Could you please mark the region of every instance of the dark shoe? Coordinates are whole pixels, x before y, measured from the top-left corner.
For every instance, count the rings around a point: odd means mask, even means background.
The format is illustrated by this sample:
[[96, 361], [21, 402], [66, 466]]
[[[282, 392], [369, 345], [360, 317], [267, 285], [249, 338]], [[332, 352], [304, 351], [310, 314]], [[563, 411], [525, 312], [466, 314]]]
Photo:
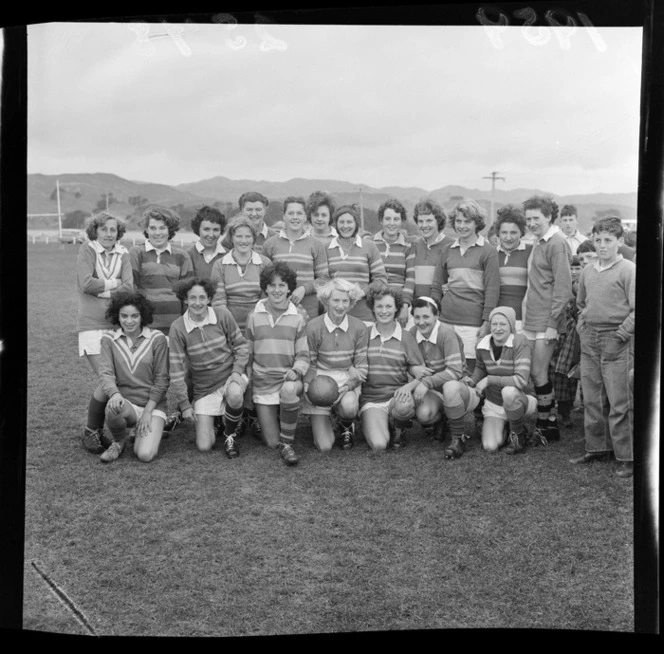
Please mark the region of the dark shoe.
[[545, 435], [548, 443], [560, 441], [560, 432], [557, 419], [553, 418], [554, 419], [549, 418], [547, 422], [546, 430]]
[[584, 454], [576, 457], [570, 458], [569, 461], [570, 463], [575, 465], [580, 464], [587, 464], [595, 461], [608, 462], [611, 457], [611, 452], [585, 452]]
[[107, 450], [103, 452], [100, 456], [101, 461], [107, 463], [117, 460], [124, 450], [124, 442], [120, 443], [121, 442], [114, 441]]
[[453, 438], [453, 440], [449, 447], [444, 450], [444, 454], [445, 458], [449, 459], [453, 459], [461, 457], [465, 450], [464, 444], [463, 437], [459, 438]]
[[633, 476], [633, 461], [618, 461], [615, 471], [616, 476], [623, 478], [628, 478]]
[[238, 422], [235, 431], [235, 438], [242, 438], [245, 434], [248, 428], [248, 419], [243, 413], [243, 415]]
[[436, 441], [441, 442], [445, 441], [444, 430], [444, 425], [442, 421], [437, 423], [430, 425], [425, 426], [423, 430], [424, 434], [428, 437]]
[[526, 439], [527, 437], [525, 432], [521, 432], [518, 434], [512, 431], [509, 436], [509, 443], [505, 449], [505, 453], [511, 455], [517, 454], [523, 452], [526, 446]]
[[341, 444], [341, 448], [346, 451], [351, 450], [354, 445], [354, 426], [352, 423], [349, 427], [343, 427], [340, 436]]
[[85, 427], [82, 439], [82, 444], [87, 451], [95, 454], [99, 454], [105, 450], [108, 446], [104, 447], [102, 443], [102, 437], [103, 429], [92, 429], [88, 427]]
[[174, 429], [179, 425], [182, 420], [182, 413], [178, 410], [169, 415], [165, 423], [163, 430], [163, 438], [167, 438]]
[[259, 440], [262, 440], [262, 428], [259, 421], [257, 417], [250, 418], [249, 427], [251, 429], [253, 437]]
[[225, 435], [224, 448], [225, 452], [228, 458], [232, 459], [238, 457], [240, 453], [237, 445], [235, 441], [235, 434], [231, 434], [226, 436]]
[[401, 450], [405, 445], [405, 429], [400, 427], [395, 427], [393, 432], [391, 438], [390, 444], [392, 449], [396, 451]]
[[541, 445], [545, 446], [548, 444], [547, 433], [546, 435], [547, 430], [541, 426], [537, 425], [527, 439], [527, 444], [532, 447], [537, 447]]
[[284, 443], [279, 443], [278, 447], [279, 447], [281, 457], [288, 466], [297, 464], [299, 460], [292, 446], [288, 444]]

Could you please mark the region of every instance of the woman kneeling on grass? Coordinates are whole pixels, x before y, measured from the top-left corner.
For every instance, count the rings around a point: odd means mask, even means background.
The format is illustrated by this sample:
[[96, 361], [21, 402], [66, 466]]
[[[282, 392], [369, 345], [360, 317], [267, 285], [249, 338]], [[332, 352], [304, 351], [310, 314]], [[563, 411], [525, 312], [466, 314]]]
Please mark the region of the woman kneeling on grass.
[[[216, 440], [215, 420], [223, 415], [225, 453], [230, 459], [239, 456], [239, 450], [235, 441], [235, 432], [243, 411], [244, 393], [249, 383], [245, 372], [249, 357], [247, 342], [229, 310], [223, 307], [211, 308], [210, 303], [214, 294], [214, 283], [205, 279], [193, 278], [181, 282], [175, 288], [177, 296], [187, 307], [186, 313], [172, 323], [169, 334], [169, 354], [171, 381], [177, 403], [184, 419], [195, 424], [197, 448], [204, 452], [211, 450]], [[193, 387], [193, 407], [189, 397], [184, 374], [188, 369]]]
[[111, 299], [106, 315], [113, 325], [119, 325], [118, 329], [103, 336], [101, 343], [100, 378], [104, 392], [109, 399], [106, 408], [106, 421], [114, 441], [100, 457], [103, 462], [115, 461], [124, 450], [127, 437], [127, 428], [136, 427], [134, 450], [140, 461], [149, 462], [156, 456], [161, 439], [166, 416], [166, 394], [169, 384], [167, 339], [161, 331], [148, 328], [152, 321], [154, 305], [140, 293], [132, 292]]
[[415, 413], [415, 405], [412, 395], [411, 381], [432, 374], [427, 369], [414, 337], [400, 326], [397, 319], [402, 307], [402, 298], [399, 290], [387, 287], [369, 291], [367, 303], [375, 318], [375, 323], [369, 328], [368, 375], [362, 389], [360, 400], [360, 415], [363, 434], [369, 446], [375, 450], [385, 450], [389, 443], [396, 451], [404, 445], [404, 433]]
[[366, 379], [368, 370], [367, 356], [368, 330], [363, 321], [348, 314], [362, 293], [359, 285], [335, 277], [318, 290], [318, 297], [326, 312], [308, 322], [306, 329], [310, 358], [310, 367], [305, 380], [305, 388], [320, 374], [333, 378], [339, 387], [339, 396], [332, 407], [314, 406], [304, 397], [303, 414], [310, 415], [314, 442], [319, 451], [330, 451], [334, 443], [335, 436], [331, 420], [333, 412], [338, 416], [341, 429], [341, 447], [345, 450], [352, 449], [354, 442], [354, 420], [358, 413], [361, 384]]
[[295, 434], [304, 388], [302, 381], [309, 368], [309, 354], [305, 329], [306, 320], [290, 300], [290, 296], [297, 287], [297, 275], [284, 261], [265, 266], [260, 275], [260, 286], [268, 298], [259, 300], [254, 311], [248, 317], [246, 335], [249, 347], [249, 363], [247, 369], [250, 379], [252, 396], [262, 437], [269, 447], [278, 447], [282, 458], [287, 465], [298, 464], [298, 458], [293, 448]]
[[415, 418], [424, 428], [425, 434], [439, 441], [444, 440], [443, 429], [445, 416], [443, 400], [444, 383], [461, 379], [464, 373], [465, 360], [463, 352], [463, 342], [451, 326], [445, 325], [439, 320], [438, 304], [430, 297], [422, 296], [413, 301], [412, 312], [415, 324], [409, 331], [414, 336], [427, 367], [431, 370], [432, 374], [412, 383], [413, 388], [412, 393], [416, 407]]
[[483, 406], [482, 446], [486, 451], [496, 452], [505, 442], [505, 422], [510, 421], [510, 443], [504, 452], [511, 454], [522, 452], [526, 443], [524, 417], [537, 414], [537, 399], [523, 391], [530, 382], [531, 350], [526, 336], [515, 333], [516, 315], [511, 307], [501, 306], [492, 310], [489, 319], [490, 333], [481, 339], [476, 347], [476, 365], [471, 378], [467, 376], [460, 381], [449, 381], [444, 386], [444, 404], [450, 427], [453, 442], [445, 451], [445, 458], [458, 458], [464, 452], [464, 416], [475, 409], [479, 403], [481, 395], [485, 394], [486, 400]]

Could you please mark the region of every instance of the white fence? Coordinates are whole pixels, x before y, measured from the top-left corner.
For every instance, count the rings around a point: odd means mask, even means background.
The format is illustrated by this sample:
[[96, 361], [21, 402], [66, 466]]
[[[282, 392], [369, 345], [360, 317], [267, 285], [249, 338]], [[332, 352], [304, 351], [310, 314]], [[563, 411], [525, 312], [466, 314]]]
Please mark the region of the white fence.
[[[35, 244], [39, 243], [44, 244], [60, 243], [58, 230], [46, 230], [32, 229], [27, 231], [27, 237], [28, 243]], [[191, 232], [183, 232], [182, 234], [177, 233], [172, 241], [174, 245], [187, 248], [197, 241], [198, 237]], [[134, 245], [145, 243], [145, 238], [142, 232], [133, 231], [126, 233], [120, 242], [126, 247], [130, 247]], [[66, 244], [73, 244], [78, 246], [81, 241], [75, 239], [74, 233], [79, 230], [62, 230], [66, 240], [61, 243]]]

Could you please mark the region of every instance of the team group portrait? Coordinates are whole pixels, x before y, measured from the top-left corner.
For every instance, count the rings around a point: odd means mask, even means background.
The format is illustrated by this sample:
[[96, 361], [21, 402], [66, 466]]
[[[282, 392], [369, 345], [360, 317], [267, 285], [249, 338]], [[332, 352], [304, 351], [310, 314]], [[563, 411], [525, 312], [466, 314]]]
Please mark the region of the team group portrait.
[[486, 23], [463, 27], [251, 24], [220, 14], [210, 23], [56, 23], [28, 26], [28, 385], [23, 629], [39, 632], [97, 636], [258, 636], [484, 629], [634, 632], [634, 552], [635, 451], [635, 396], [642, 387], [634, 352], [641, 308], [636, 306], [638, 213], [637, 200], [641, 28], [560, 27], [493, 30]]

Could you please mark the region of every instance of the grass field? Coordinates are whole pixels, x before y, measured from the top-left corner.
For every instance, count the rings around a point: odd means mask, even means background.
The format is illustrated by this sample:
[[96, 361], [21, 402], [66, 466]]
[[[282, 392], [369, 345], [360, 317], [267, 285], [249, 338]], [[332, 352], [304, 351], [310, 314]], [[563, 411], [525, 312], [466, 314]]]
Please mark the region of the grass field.
[[371, 453], [363, 441], [349, 452], [317, 453], [305, 421], [299, 426], [295, 444], [301, 464], [286, 469], [276, 453], [247, 435], [240, 440], [241, 458], [230, 462], [218, 447], [207, 455], [197, 452], [190, 427], [181, 427], [165, 441], [155, 462], [143, 464], [127, 451], [115, 464], [105, 465], [79, 445], [88, 399], [96, 382], [86, 362], [77, 356], [75, 270], [77, 247], [29, 244], [28, 425], [27, 450], [24, 629], [64, 633], [133, 636], [226, 636], [500, 627], [632, 632], [633, 628], [633, 485], [614, 476], [612, 465], [571, 466], [568, 457], [582, 451], [580, 414], [561, 442], [514, 457], [484, 454], [475, 439], [461, 460], [445, 461], [441, 444], [425, 439], [416, 428], [403, 452]]

